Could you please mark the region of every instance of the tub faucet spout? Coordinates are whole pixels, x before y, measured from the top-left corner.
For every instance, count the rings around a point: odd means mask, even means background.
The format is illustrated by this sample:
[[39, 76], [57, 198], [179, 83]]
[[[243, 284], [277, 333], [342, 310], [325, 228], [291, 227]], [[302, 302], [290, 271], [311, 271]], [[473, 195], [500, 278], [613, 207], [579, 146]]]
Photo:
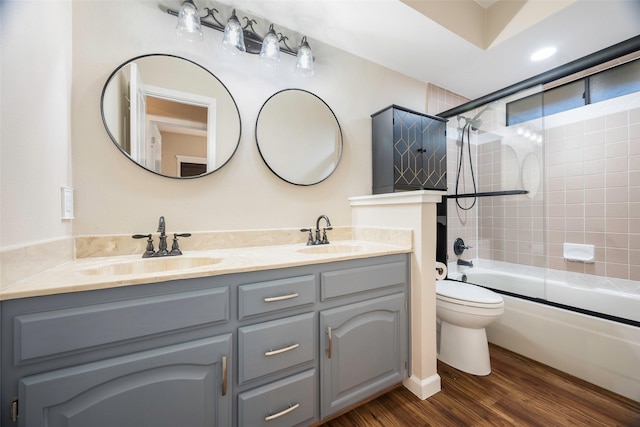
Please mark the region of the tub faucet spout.
[[469, 267], [473, 267], [473, 263], [474, 262], [465, 260], [459, 259], [457, 261], [457, 265], [465, 266]]

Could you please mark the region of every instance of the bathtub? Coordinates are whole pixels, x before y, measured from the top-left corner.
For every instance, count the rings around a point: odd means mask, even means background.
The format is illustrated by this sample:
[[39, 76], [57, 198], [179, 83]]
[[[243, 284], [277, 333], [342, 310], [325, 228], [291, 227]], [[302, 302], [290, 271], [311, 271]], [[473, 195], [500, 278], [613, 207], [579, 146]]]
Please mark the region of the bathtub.
[[[482, 284], [488, 287], [510, 293], [504, 295], [505, 309], [503, 316], [487, 328], [487, 335], [490, 342], [634, 400], [640, 401], [640, 317], [640, 286], [637, 282], [612, 280], [599, 277], [563, 272], [486, 260], [474, 260], [474, 268], [460, 268], [454, 263], [449, 264], [449, 278]], [[540, 302], [545, 299], [551, 302], [629, 320], [626, 323]]]
[[[466, 268], [462, 271], [450, 274], [451, 278], [485, 286], [493, 289], [527, 297], [540, 299], [567, 306], [628, 320], [635, 322], [640, 322], [640, 293], [627, 292], [616, 289], [609, 289], [598, 287], [598, 283], [609, 283], [599, 278], [594, 278], [594, 283], [590, 285], [584, 275], [568, 274], [562, 271], [563, 275], [576, 278], [577, 285], [570, 282], [547, 278], [545, 282], [545, 273], [543, 269], [533, 271], [534, 276], [513, 272], [502, 266], [503, 270], [490, 269], [482, 267], [476, 268]], [[559, 275], [559, 273], [546, 273], [550, 275]], [[527, 270], [531, 274], [532, 268]]]

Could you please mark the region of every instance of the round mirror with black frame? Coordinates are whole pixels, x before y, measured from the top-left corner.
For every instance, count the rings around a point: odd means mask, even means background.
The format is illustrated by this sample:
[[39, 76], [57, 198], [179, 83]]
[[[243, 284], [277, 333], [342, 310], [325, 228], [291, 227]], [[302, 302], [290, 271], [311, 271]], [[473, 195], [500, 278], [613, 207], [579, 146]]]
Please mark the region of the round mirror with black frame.
[[317, 184], [328, 178], [336, 169], [341, 159], [343, 146], [342, 132], [338, 121], [333, 111], [323, 100], [313, 93], [300, 89], [286, 89], [273, 94], [261, 107], [256, 124], [256, 140], [260, 155], [270, 170], [281, 179], [289, 183], [304, 186]]
[[201, 65], [181, 57], [163, 54], [149, 54], [130, 59], [118, 67], [108, 78], [103, 89], [101, 100], [102, 119], [108, 134], [116, 146], [134, 163], [156, 174], [173, 178], [196, 178], [212, 173], [226, 164], [237, 150], [241, 133], [240, 113], [234, 99], [224, 84], [215, 76]]

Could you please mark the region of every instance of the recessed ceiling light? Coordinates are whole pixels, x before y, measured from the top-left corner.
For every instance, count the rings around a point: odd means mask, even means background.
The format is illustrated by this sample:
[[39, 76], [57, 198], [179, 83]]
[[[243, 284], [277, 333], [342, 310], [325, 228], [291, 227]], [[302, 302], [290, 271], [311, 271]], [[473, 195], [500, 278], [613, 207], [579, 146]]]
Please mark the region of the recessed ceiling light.
[[553, 47], [546, 47], [541, 49], [540, 49], [533, 53], [530, 58], [533, 61], [538, 61], [549, 58], [551, 56], [556, 53], [557, 48]]

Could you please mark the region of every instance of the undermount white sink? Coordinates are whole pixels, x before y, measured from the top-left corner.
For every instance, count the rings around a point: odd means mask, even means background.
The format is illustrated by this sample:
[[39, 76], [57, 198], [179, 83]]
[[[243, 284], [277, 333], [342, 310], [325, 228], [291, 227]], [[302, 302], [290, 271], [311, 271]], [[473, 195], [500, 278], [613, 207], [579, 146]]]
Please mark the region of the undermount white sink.
[[335, 244], [330, 243], [324, 245], [308, 246], [296, 250], [300, 253], [309, 254], [349, 254], [361, 252], [366, 248], [362, 245], [356, 244], [343, 244], [339, 243]]
[[88, 267], [83, 270], [83, 273], [89, 275], [124, 275], [143, 274], [184, 270], [198, 268], [216, 264], [222, 261], [222, 258], [204, 257], [192, 257], [176, 256], [174, 257], [169, 257], [149, 258], [127, 261], [116, 262], [98, 266]]

